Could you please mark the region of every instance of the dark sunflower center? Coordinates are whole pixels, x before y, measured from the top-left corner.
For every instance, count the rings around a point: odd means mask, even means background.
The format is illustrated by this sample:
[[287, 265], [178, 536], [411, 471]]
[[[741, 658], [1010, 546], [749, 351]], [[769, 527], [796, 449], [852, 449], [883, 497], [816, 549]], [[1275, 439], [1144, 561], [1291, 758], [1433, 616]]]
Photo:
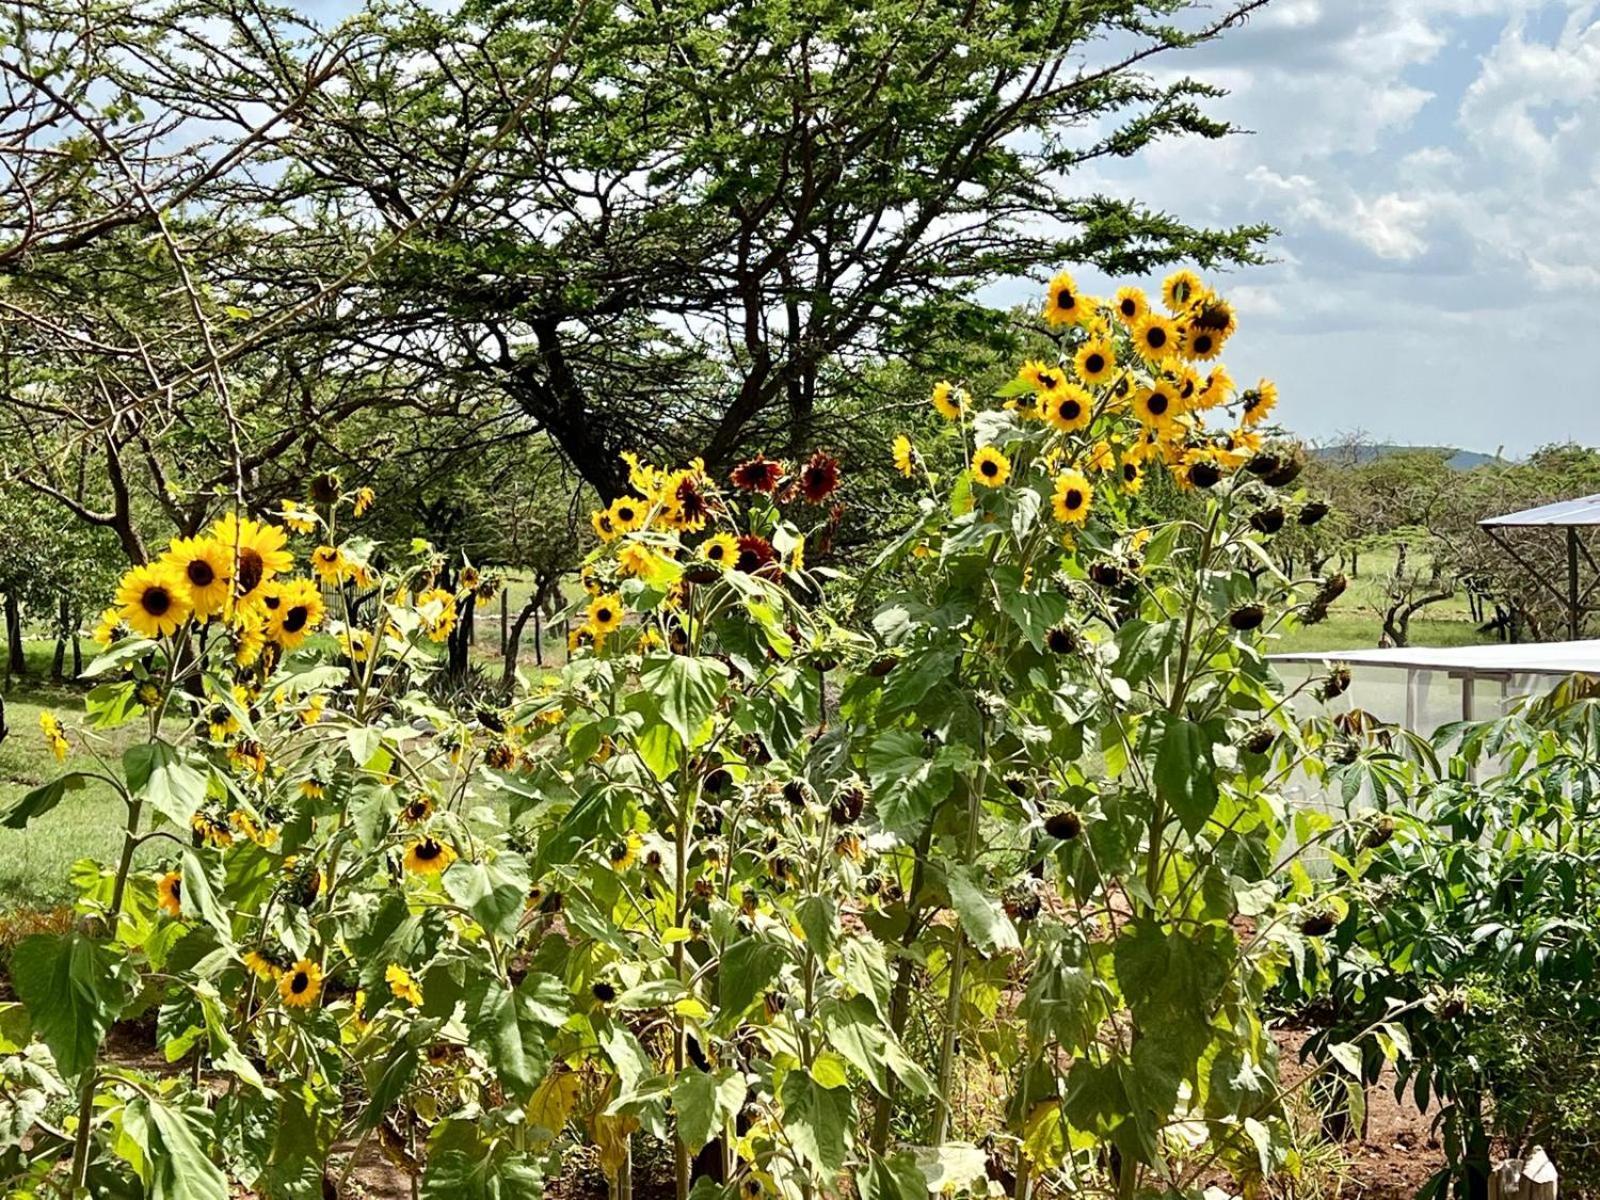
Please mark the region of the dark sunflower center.
[[1125, 481], [1132, 482], [1137, 479], [1138, 471], [1136, 464], [1129, 462], [1123, 464], [1122, 470]]
[[1213, 339], [1209, 334], [1201, 333], [1195, 338], [1194, 345], [1195, 350], [1200, 353], [1205, 353], [1209, 352], [1213, 344]]
[[174, 879], [170, 885], [170, 894], [175, 901], [181, 899], [182, 889], [182, 885], [181, 880]]
[[1068, 490], [1065, 496], [1065, 501], [1066, 505], [1069, 510], [1074, 510], [1081, 506], [1083, 499], [1082, 492], [1075, 488]]
[[145, 590], [141, 597], [141, 607], [149, 614], [154, 617], [159, 617], [167, 613], [172, 605], [172, 598], [168, 589], [162, 586], [153, 586]]
[[1164, 414], [1169, 406], [1168, 398], [1162, 392], [1156, 392], [1151, 395], [1147, 406], [1149, 411], [1154, 415], [1159, 416]]
[[993, 460], [985, 460], [980, 467], [981, 472], [985, 475], [991, 477], [997, 474], [998, 466]]
[[1147, 344], [1153, 348], [1159, 349], [1165, 345], [1167, 340], [1167, 334], [1164, 328], [1157, 326], [1148, 330], [1146, 334]]
[[1132, 317], [1136, 315], [1138, 310], [1137, 303], [1130, 297], [1121, 301], [1120, 308], [1121, 313], [1126, 317]]
[[720, 561], [725, 558], [727, 552], [726, 547], [721, 544], [713, 544], [708, 551], [708, 557], [714, 561]]
[[1076, 300], [1074, 294], [1068, 289], [1062, 289], [1057, 296], [1057, 301], [1058, 307], [1064, 310], [1069, 310], [1075, 307]]
[[297, 995], [306, 991], [310, 985], [310, 979], [308, 973], [304, 971], [297, 971], [294, 975], [291, 981], [291, 990]]
[[264, 563], [260, 554], [252, 549], [244, 548], [239, 551], [238, 560], [238, 579], [241, 593], [251, 593], [262, 581], [264, 574]]
[[618, 517], [625, 522], [631, 522], [634, 518], [634, 510], [628, 506], [624, 506], [618, 509]]
[[1092, 353], [1085, 360], [1085, 367], [1087, 372], [1091, 374], [1098, 374], [1104, 369], [1105, 365], [1104, 357], [1098, 353]]
[[415, 852], [417, 858], [422, 861], [431, 861], [441, 856], [442, 848], [435, 840], [425, 839], [418, 846]]
[[1045, 390], [1052, 390], [1057, 384], [1058, 380], [1053, 374], [1043, 373], [1039, 377], [1039, 381]]
[[1075, 400], [1069, 399], [1062, 402], [1060, 406], [1060, 412], [1063, 419], [1068, 420], [1076, 420], [1079, 416], [1081, 412], [1081, 405]]
[[596, 620], [601, 624], [609, 623], [612, 619], [612, 611], [608, 608], [602, 608], [596, 611]]
[[297, 633], [304, 629], [309, 620], [309, 609], [303, 605], [295, 605], [288, 610], [283, 620], [283, 627], [286, 632]]
[[216, 573], [210, 564], [204, 560], [197, 559], [191, 561], [186, 568], [186, 576], [191, 585], [198, 588], [203, 588], [211, 585], [216, 580]]

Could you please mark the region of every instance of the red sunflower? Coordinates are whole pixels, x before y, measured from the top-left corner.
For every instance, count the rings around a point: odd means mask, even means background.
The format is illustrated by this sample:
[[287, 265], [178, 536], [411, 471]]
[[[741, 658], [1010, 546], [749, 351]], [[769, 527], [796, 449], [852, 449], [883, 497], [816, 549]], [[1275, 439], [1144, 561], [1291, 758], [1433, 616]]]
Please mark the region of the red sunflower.
[[738, 551], [735, 567], [738, 571], [748, 574], [759, 574], [771, 568], [775, 560], [775, 552], [771, 543], [764, 537], [754, 534], [747, 534], [739, 537], [737, 545]]
[[783, 464], [759, 454], [753, 458], [736, 466], [729, 476], [734, 486], [744, 491], [771, 494], [777, 487], [784, 473]]
[[800, 471], [798, 483], [799, 491], [808, 503], [819, 506], [838, 489], [840, 473], [838, 461], [819, 449]]

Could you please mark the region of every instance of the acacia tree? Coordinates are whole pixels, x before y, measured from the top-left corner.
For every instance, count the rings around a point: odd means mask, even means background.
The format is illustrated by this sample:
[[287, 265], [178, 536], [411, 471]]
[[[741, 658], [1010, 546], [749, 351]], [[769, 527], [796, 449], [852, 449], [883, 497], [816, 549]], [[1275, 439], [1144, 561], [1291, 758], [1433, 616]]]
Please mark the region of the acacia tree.
[[[1164, 137], [1229, 133], [1201, 108], [1218, 90], [1188, 78], [1158, 85], [1139, 70], [1151, 58], [1213, 39], [1261, 4], [1248, 0], [1203, 15], [1185, 0], [1125, 0], [1088, 7], [1066, 0], [1027, 7], [987, 2], [948, 10], [904, 2], [580, 4], [474, 1], [447, 15], [404, 2], [372, 11], [385, 37], [354, 64], [346, 89], [315, 97], [314, 110], [274, 144], [289, 162], [286, 186], [312, 222], [331, 212], [408, 236], [375, 266], [349, 337], [364, 348], [493, 382], [606, 498], [622, 488], [621, 448], [659, 449], [723, 466], [752, 444], [791, 451], [810, 446], [826, 370], [882, 353], [916, 354], [1000, 320], [971, 301], [979, 286], [1059, 261], [1088, 261], [1124, 273], [1181, 258], [1207, 263], [1252, 261], [1265, 229], [1200, 230], [1131, 202], [1071, 193], [1071, 172], [1100, 158], [1128, 156]], [[552, 40], [567, 46], [545, 94], [530, 104], [523, 82], [546, 73]], [[269, 103], [281, 104], [301, 72], [291, 56], [278, 71]]]

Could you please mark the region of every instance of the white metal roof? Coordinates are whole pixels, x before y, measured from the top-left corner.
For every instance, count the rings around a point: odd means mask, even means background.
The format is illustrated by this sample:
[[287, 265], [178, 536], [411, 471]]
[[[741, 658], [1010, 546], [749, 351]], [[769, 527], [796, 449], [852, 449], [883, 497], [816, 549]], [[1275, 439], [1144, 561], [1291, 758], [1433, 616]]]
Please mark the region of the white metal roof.
[[1433, 670], [1465, 675], [1504, 675], [1533, 674], [1561, 676], [1580, 673], [1600, 675], [1600, 639], [1543, 643], [1478, 645], [1453, 647], [1398, 647], [1280, 653], [1268, 656], [1275, 662], [1337, 663], [1414, 670]]
[[1600, 525], [1600, 494], [1596, 494], [1484, 519], [1477, 523], [1481, 526], [1512, 527], [1563, 526], [1589, 526]]

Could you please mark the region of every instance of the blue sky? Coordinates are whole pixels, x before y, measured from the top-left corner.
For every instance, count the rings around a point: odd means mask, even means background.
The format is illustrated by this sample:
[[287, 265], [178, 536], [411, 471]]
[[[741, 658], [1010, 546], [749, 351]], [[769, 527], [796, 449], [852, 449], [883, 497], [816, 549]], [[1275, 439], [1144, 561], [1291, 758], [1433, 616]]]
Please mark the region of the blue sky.
[[[1355, 429], [1385, 441], [1444, 444], [1517, 456], [1550, 441], [1600, 441], [1600, 4], [1530, 0], [1275, 0], [1243, 28], [1162, 68], [1207, 79], [1231, 90], [1214, 111], [1255, 132], [1225, 142], [1177, 141], [1074, 180], [1074, 189], [1132, 196], [1196, 223], [1269, 222], [1281, 232], [1271, 247], [1276, 263], [1214, 278], [1240, 309], [1241, 327], [1225, 359], [1241, 381], [1265, 374], [1280, 382], [1283, 423], [1305, 436], [1325, 441]], [[1108, 285], [1085, 273], [1085, 287]]]

